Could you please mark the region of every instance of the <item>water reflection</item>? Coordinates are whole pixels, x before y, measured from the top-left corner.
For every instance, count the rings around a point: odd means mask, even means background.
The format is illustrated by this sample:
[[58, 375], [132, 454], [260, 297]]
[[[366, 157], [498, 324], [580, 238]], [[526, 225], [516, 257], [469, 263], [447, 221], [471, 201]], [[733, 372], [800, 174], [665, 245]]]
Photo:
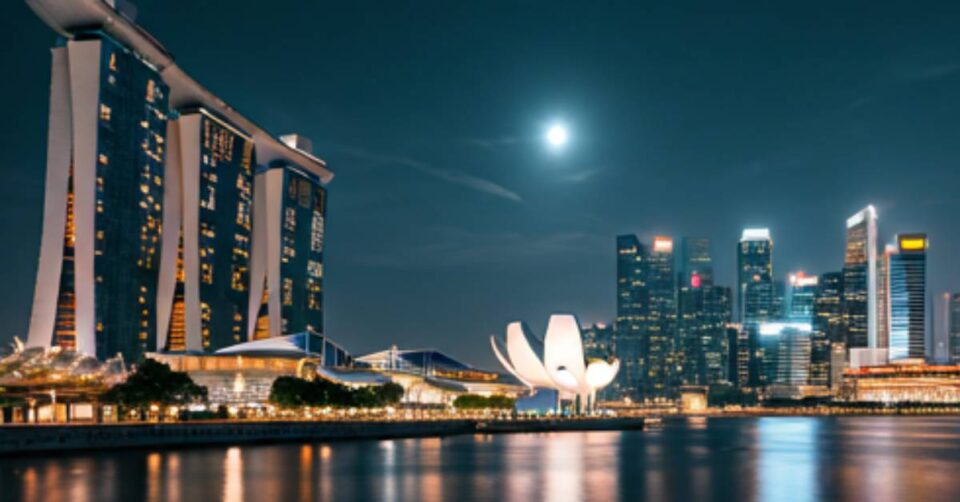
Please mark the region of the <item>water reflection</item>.
[[243, 461], [240, 447], [231, 447], [226, 452], [224, 460], [224, 483], [223, 500], [226, 502], [242, 502], [244, 491], [243, 466]]
[[357, 500], [386, 501], [497, 500], [521, 502], [540, 500], [872, 500], [954, 500], [960, 486], [960, 418], [881, 417], [877, 418], [777, 418], [754, 419], [712, 418], [701, 420], [667, 419], [659, 431], [487, 435], [383, 441], [261, 445], [225, 448], [193, 448], [178, 450], [133, 450], [76, 454], [59, 457], [0, 458], [0, 499], [29, 501], [52, 500], [102, 501], [119, 500]]
[[815, 477], [818, 443], [816, 436], [820, 422], [803, 417], [795, 418], [759, 418], [757, 426], [759, 459], [758, 479], [760, 486], [760, 492], [762, 500], [791, 500], [802, 502], [815, 500], [818, 488]]

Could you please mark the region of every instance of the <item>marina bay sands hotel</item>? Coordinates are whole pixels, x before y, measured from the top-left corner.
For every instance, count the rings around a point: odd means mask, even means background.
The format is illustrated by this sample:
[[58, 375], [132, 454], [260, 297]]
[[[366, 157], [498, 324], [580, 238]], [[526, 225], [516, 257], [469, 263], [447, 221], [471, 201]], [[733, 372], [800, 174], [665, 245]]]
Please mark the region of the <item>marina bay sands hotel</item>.
[[153, 351], [211, 351], [240, 342], [306, 331], [323, 332], [323, 256], [327, 185], [334, 176], [323, 161], [312, 154], [311, 142], [297, 135], [274, 137], [188, 76], [159, 42], [135, 23], [135, 8], [121, 0], [26, 0], [31, 9], [61, 36], [52, 53], [48, 138], [42, 238], [28, 340], [28, 346], [58, 346], [106, 359], [120, 353], [129, 361]]

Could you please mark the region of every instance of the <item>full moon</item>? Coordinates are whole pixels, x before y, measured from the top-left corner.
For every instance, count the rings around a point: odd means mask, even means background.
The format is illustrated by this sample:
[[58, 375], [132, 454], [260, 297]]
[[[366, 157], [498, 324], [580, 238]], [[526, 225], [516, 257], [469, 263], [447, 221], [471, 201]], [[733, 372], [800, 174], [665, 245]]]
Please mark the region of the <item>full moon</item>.
[[568, 143], [569, 135], [566, 127], [561, 124], [555, 124], [549, 128], [546, 134], [546, 139], [549, 144], [554, 147], [560, 147]]

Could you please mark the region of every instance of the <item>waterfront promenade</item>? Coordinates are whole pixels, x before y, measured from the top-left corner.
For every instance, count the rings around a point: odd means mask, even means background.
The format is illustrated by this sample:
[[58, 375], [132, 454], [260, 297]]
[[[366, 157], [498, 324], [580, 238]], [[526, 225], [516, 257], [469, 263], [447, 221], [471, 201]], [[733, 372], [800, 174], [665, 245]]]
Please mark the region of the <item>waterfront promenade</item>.
[[81, 424], [37, 424], [9, 425], [0, 427], [0, 455], [114, 448], [163, 447], [261, 443], [299, 441], [320, 441], [430, 437], [480, 433], [484, 434], [565, 431], [600, 431], [642, 429], [644, 420], [640, 418], [566, 418], [554, 419], [483, 420], [479, 419], [306, 421], [208, 421], [161, 423]]

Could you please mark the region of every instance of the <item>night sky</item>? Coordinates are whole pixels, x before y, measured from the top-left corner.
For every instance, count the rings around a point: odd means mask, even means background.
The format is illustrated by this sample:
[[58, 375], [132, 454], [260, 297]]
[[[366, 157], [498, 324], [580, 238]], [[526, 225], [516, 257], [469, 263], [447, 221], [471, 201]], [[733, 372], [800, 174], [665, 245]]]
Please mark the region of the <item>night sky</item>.
[[[960, 290], [960, 234], [960, 5], [904, 3], [897, 8], [874, 1], [844, 8], [804, 1], [792, 9], [763, 2], [720, 11], [709, 2], [664, 8], [622, 6], [591, 7], [585, 2], [338, 2], [203, 0], [137, 0], [140, 22], [168, 48], [187, 72], [250, 118], [274, 133], [298, 132], [314, 140], [315, 152], [337, 173], [330, 187], [326, 258], [326, 332], [354, 354], [389, 347], [437, 347], [471, 363], [494, 366], [486, 335], [502, 332], [508, 320], [523, 319], [540, 331], [551, 311], [573, 311], [585, 322], [612, 320], [615, 306], [615, 235], [622, 233], [704, 236], [712, 239], [716, 274], [722, 284], [733, 285], [736, 242], [744, 225], [770, 226], [775, 243], [774, 266], [778, 279], [799, 268], [814, 274], [841, 269], [846, 218], [870, 202], [878, 207], [882, 245], [897, 232], [929, 232], [929, 291]], [[5, 73], [0, 96], [1, 124], [0, 245], [0, 343], [26, 334], [39, 246], [49, 84], [49, 52], [56, 35], [19, 0], [0, 6], [0, 59]], [[548, 150], [541, 137], [554, 119], [569, 125], [572, 141], [562, 153]]]

